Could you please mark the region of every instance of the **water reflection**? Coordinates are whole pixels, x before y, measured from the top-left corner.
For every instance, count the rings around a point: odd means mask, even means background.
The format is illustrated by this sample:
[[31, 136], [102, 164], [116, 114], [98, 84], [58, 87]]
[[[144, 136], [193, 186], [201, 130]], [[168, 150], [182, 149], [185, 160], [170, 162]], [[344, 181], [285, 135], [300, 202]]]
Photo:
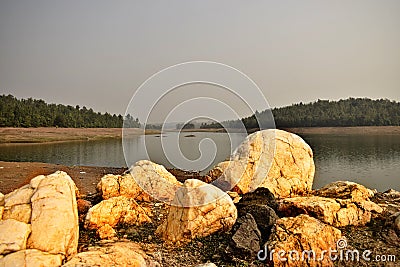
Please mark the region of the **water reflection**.
[[[302, 136], [313, 148], [316, 167], [316, 174], [313, 188], [318, 188], [330, 182], [338, 180], [348, 180], [357, 182], [380, 191], [392, 188], [400, 191], [400, 136], [391, 135], [369, 136], [349, 135], [345, 136], [308, 134]], [[103, 166], [116, 167], [126, 166], [121, 141], [117, 139], [106, 139], [106, 140], [30, 145], [17, 144], [13, 145], [0, 146], [0, 160], [11, 161], [33, 161], [69, 165]], [[168, 146], [168, 140], [173, 140], [175, 133], [169, 133], [164, 136], [151, 135], [130, 137], [126, 152], [132, 162], [147, 158], [144, 148], [145, 144], [152, 160], [168, 167], [174, 167], [163, 155], [161, 148], [161, 139], [165, 139]], [[200, 157], [199, 142], [206, 137], [210, 138], [214, 141], [218, 148], [215, 159], [212, 163], [212, 166], [224, 160], [230, 153], [229, 137], [225, 134], [217, 133], [194, 133], [194, 137], [185, 137], [187, 134], [179, 136], [179, 143], [184, 156], [189, 159], [196, 159]], [[242, 134], [234, 134], [232, 142], [235, 147], [246, 137]], [[204, 150], [208, 150], [207, 146]], [[194, 165], [192, 169], [196, 169]]]

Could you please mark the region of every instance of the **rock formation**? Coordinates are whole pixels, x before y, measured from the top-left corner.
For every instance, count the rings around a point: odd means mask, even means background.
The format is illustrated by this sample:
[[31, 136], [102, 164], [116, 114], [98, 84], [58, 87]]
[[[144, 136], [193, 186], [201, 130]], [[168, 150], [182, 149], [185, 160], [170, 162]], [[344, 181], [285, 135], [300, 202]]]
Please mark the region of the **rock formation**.
[[311, 190], [314, 176], [315, 168], [313, 160], [313, 153], [309, 145], [297, 135], [280, 130], [274, 130], [273, 129], [256, 132], [248, 136], [246, 140], [238, 147], [232, 155], [230, 160], [219, 164], [208, 174], [211, 176], [222, 176], [214, 182], [217, 186], [225, 181], [232, 186], [235, 185], [233, 190], [244, 194], [251, 192], [260, 187], [268, 188], [276, 197], [282, 198], [294, 196], [303, 194]]
[[140, 246], [132, 242], [116, 242], [114, 243], [107, 243], [102, 246], [96, 246], [90, 247], [88, 251], [82, 252], [77, 254], [69, 261], [63, 265], [64, 267], [87, 266], [125, 266], [140, 267], [144, 267], [148, 266], [144, 258], [147, 255], [141, 250]]
[[289, 198], [281, 200], [279, 208], [280, 212], [286, 216], [295, 216], [302, 213], [307, 214], [336, 227], [341, 227], [349, 225], [364, 225], [370, 221], [373, 214], [382, 212], [382, 208], [369, 199], [373, 196], [373, 192], [361, 185], [351, 182], [346, 182], [338, 181], [327, 185], [315, 192], [316, 196], [299, 197]]
[[[166, 243], [179, 246], [188, 242], [197, 237], [204, 237], [209, 235], [218, 231], [226, 231], [231, 229], [235, 222], [237, 217], [237, 210], [230, 197], [218, 188], [214, 186], [195, 179], [187, 179], [182, 188], [178, 191], [172, 205], [169, 209], [168, 215], [165, 221], [158, 227], [156, 232]], [[197, 202], [202, 199], [205, 204], [200, 206], [190, 205]]]
[[150, 211], [143, 208], [133, 199], [122, 196], [114, 197], [102, 201], [88, 210], [85, 221], [85, 227], [88, 229], [96, 229], [98, 234], [102, 239], [114, 237], [116, 233], [113, 228], [120, 224], [129, 225], [140, 225], [146, 223], [151, 223], [151, 220], [148, 215], [150, 215]]
[[123, 175], [116, 175], [108, 174], [103, 177], [97, 186], [97, 190], [101, 192], [103, 199], [119, 196], [123, 196], [134, 199], [138, 201], [151, 201], [154, 195], [157, 199], [157, 200], [169, 202], [173, 200], [177, 188], [182, 185], [173, 175], [166, 170], [164, 166], [152, 162], [147, 160], [142, 160], [135, 163], [134, 167], [131, 167], [130, 172]]
[[78, 216], [76, 200], [76, 186], [70, 177], [64, 172], [59, 171], [46, 176], [41, 175], [36, 177], [28, 184], [8, 194], [0, 199], [4, 211], [0, 223], [0, 254], [6, 255], [0, 259], [0, 266], [59, 266], [63, 259], [68, 259], [77, 253], [78, 237], [79, 233], [78, 224]]
[[[294, 217], [289, 217], [278, 219], [272, 231], [271, 237], [265, 246], [264, 255], [258, 255], [267, 259], [271, 259], [275, 267], [276, 266], [333, 266], [333, 262], [330, 258], [328, 253], [322, 254], [322, 251], [336, 250], [337, 241], [341, 238], [341, 231], [333, 227], [323, 223], [316, 219], [304, 214]], [[285, 252], [284, 254], [278, 254], [281, 250]], [[310, 250], [314, 253], [309, 254]]]

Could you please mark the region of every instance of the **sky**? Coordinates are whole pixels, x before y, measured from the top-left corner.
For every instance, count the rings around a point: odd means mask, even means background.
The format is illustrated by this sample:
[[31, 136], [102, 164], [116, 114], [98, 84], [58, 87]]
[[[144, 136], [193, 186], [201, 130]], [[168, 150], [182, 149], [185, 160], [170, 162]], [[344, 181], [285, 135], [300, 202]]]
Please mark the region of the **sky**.
[[279, 107], [301, 102], [310, 102], [319, 99], [336, 100], [351, 97], [386, 98], [400, 102], [400, 0], [301, 1], [293, 0], [267, 1], [263, 0], [243, 1], [217, 1], [213, 0], [195, 1], [182, 0], [156, 1], [114, 1], [90, 0], [86, 1], [0, 0], [0, 94], [12, 94], [19, 98], [41, 98], [48, 102], [90, 107], [97, 111], [124, 114], [130, 100], [139, 86], [155, 73], [174, 64], [196, 60], [219, 62], [234, 67], [247, 75], [258, 85], [271, 107]]

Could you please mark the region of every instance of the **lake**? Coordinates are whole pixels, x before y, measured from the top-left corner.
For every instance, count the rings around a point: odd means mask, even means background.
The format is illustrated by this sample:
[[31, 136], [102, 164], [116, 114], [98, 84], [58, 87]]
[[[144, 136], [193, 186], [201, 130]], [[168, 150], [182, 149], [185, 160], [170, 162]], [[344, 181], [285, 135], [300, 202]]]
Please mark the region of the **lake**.
[[[370, 188], [375, 188], [379, 191], [384, 191], [390, 188], [400, 190], [400, 135], [337, 135], [315, 134], [305, 134], [301, 135], [313, 149], [316, 168], [316, 173], [314, 183], [314, 188], [318, 188], [330, 182], [337, 180], [348, 180], [363, 184]], [[236, 146], [240, 144], [245, 137], [245, 134], [232, 134], [232, 148], [227, 134], [219, 133], [195, 132], [197, 133], [169, 133], [161, 135], [154, 135], [138, 136], [130, 138], [126, 141], [129, 149], [125, 149], [130, 163], [138, 160], [147, 158], [144, 147], [146, 147], [151, 159], [168, 167], [173, 167], [168, 161], [187, 166], [192, 170], [197, 166], [212, 166], [224, 160]], [[7, 161], [32, 161], [72, 165], [121, 167], [126, 166], [121, 140], [117, 139], [106, 139], [102, 140], [41, 144], [17, 144], [1, 145], [0, 150], [0, 160]], [[167, 140], [179, 139], [180, 149], [185, 157], [191, 160], [200, 159], [196, 162], [180, 162], [180, 153], [171, 153], [167, 155], [168, 159], [163, 155], [161, 148], [161, 141], [168, 152], [178, 148], [168, 147], [172, 142]], [[201, 142], [205, 138], [209, 139]], [[217, 151], [214, 155], [215, 147]]]

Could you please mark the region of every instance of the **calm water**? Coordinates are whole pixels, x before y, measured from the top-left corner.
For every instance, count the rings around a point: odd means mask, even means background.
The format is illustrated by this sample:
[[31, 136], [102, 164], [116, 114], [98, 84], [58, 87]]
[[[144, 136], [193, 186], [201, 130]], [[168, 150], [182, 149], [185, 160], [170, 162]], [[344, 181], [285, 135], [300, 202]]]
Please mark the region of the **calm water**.
[[[345, 136], [319, 135], [314, 134], [301, 136], [313, 147], [316, 169], [314, 187], [318, 188], [332, 181], [339, 180], [348, 180], [357, 182], [382, 191], [392, 188], [400, 191], [400, 136], [357, 136], [351, 135]], [[126, 166], [121, 140], [109, 139], [108, 140], [31, 145], [14, 145], [0, 146], [0, 160], [9, 161], [34, 161], [69, 165], [104, 166], [119, 167]], [[169, 151], [174, 147], [168, 147], [172, 142], [167, 141], [178, 138], [181, 151], [189, 159], [201, 159], [193, 166], [212, 165], [224, 160], [231, 150], [229, 138], [226, 134], [218, 133], [194, 133], [195, 137], [185, 137], [190, 132], [179, 136], [175, 133], [170, 133], [160, 136], [151, 135], [135, 137], [128, 140], [129, 149], [125, 149], [130, 163], [147, 158], [144, 147], [146, 147], [151, 159], [168, 167], [172, 167], [162, 152], [161, 140]], [[246, 137], [242, 134], [234, 134], [232, 140], [233, 146], [237, 146]], [[170, 161], [175, 162], [179, 161], [178, 153], [172, 153], [169, 157]], [[208, 162], [214, 155], [215, 147], [217, 148], [214, 162]], [[211, 139], [201, 142], [200, 141], [205, 138]]]

